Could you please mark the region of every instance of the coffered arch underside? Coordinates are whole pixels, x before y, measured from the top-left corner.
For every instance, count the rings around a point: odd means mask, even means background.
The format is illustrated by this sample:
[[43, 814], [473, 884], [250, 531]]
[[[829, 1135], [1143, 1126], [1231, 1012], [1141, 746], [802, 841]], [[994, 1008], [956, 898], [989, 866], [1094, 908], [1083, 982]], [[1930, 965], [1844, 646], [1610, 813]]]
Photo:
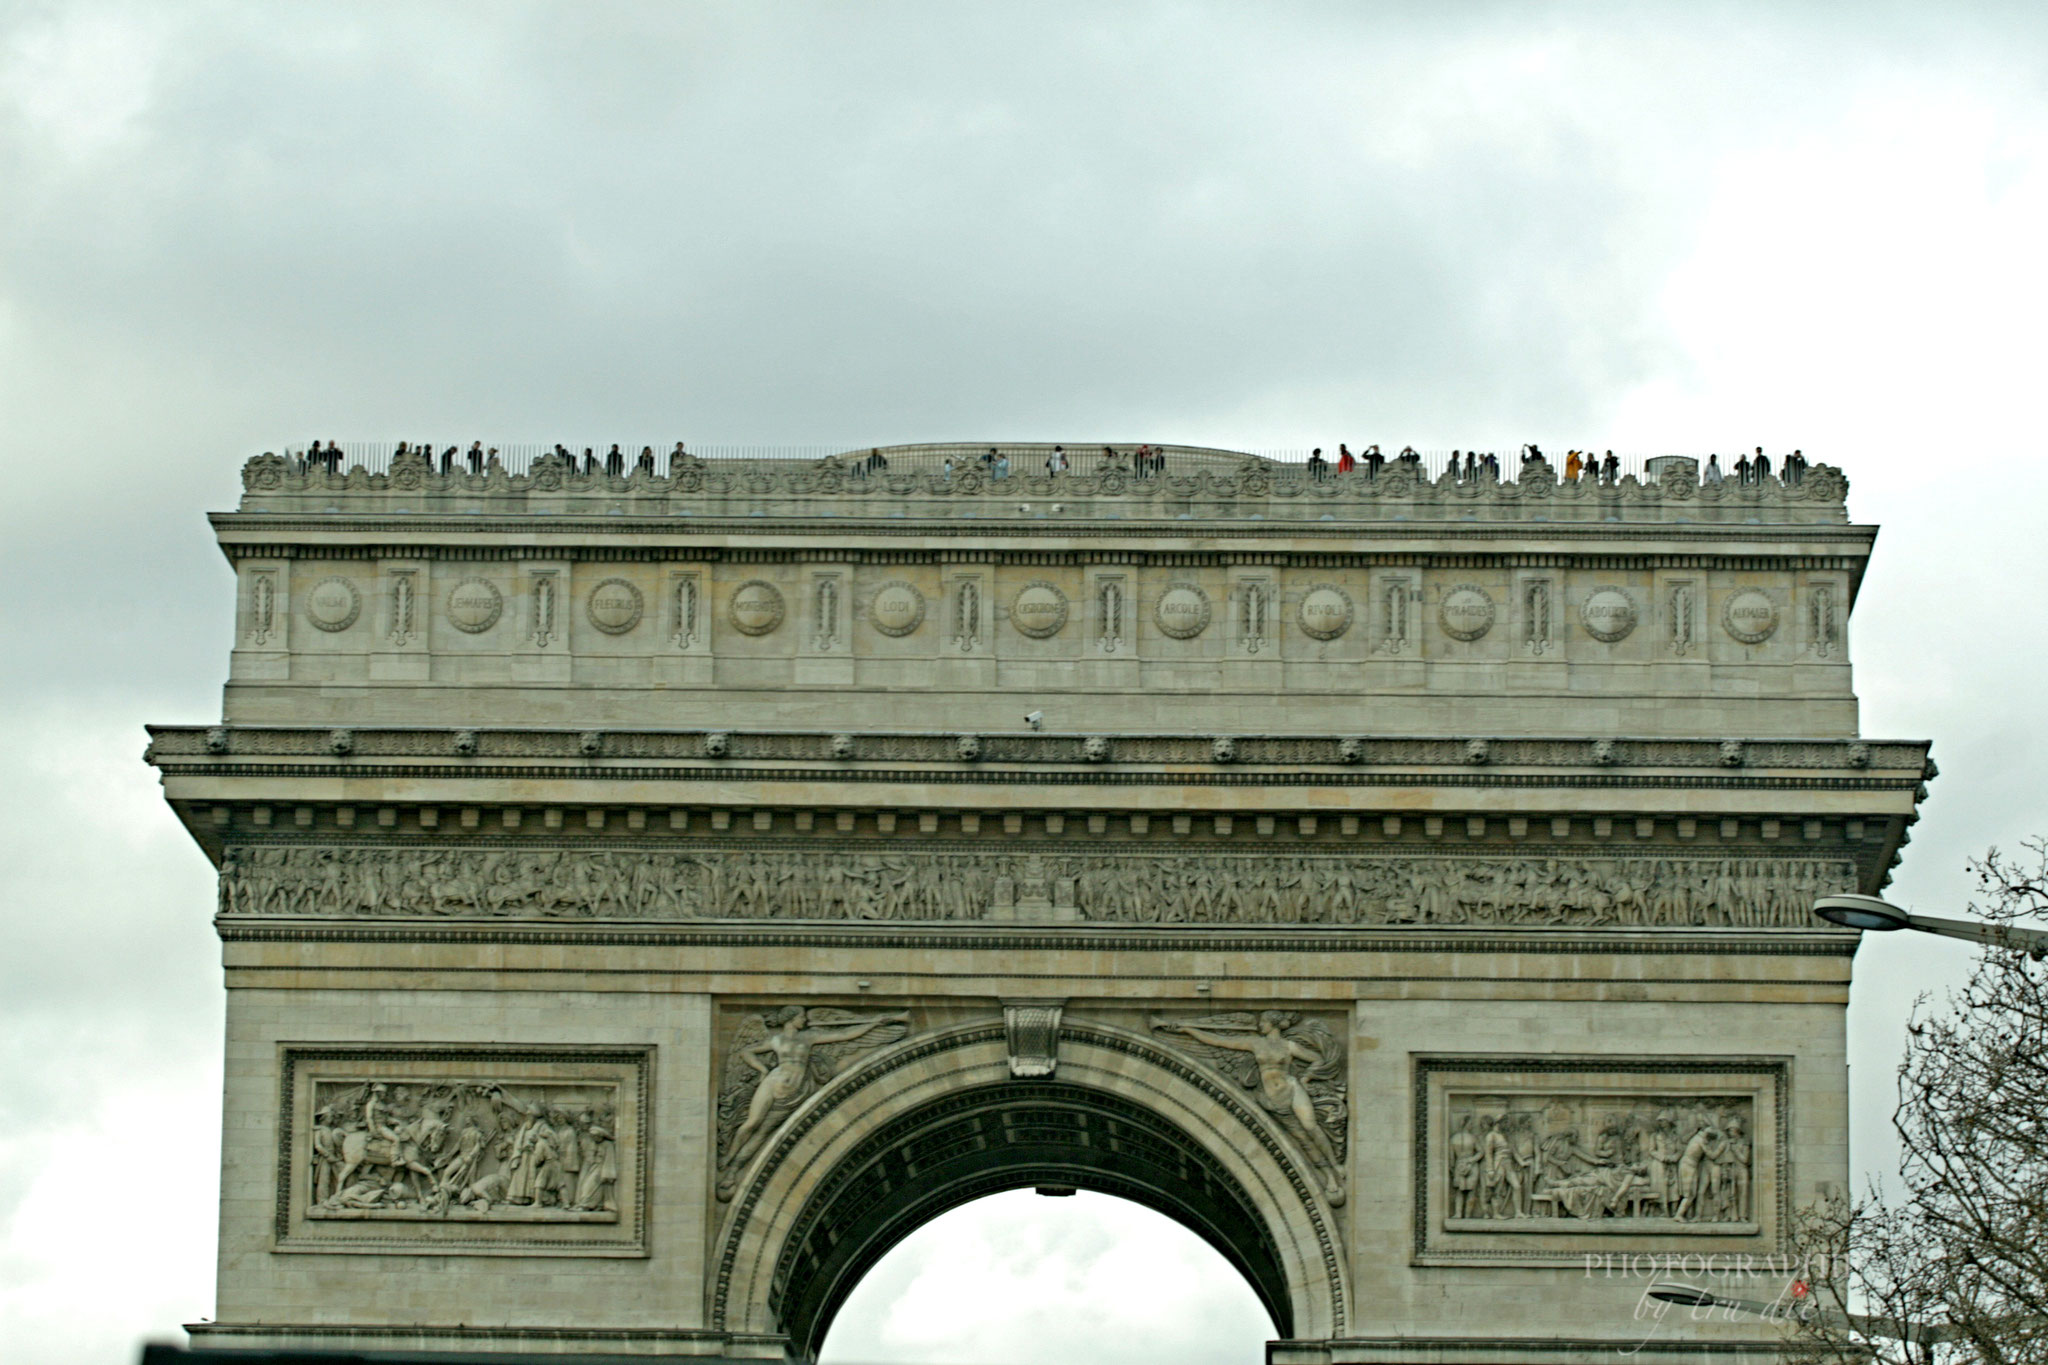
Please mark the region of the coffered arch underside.
[[[718, 1331], [785, 1335], [799, 1358], [812, 1358], [846, 1293], [883, 1254], [911, 1231], [951, 1208], [1003, 1190], [1057, 1182], [1131, 1199], [1171, 1216], [1215, 1246], [1258, 1292], [1283, 1337], [1341, 1336], [1348, 1317], [1349, 1292], [1334, 1219], [1297, 1144], [1230, 1087], [1138, 1035], [1109, 1026], [1069, 1020], [1061, 1030], [1057, 1075], [1043, 1080], [1013, 1079], [1001, 1023], [967, 1025], [892, 1049], [844, 1075], [811, 1099], [749, 1169], [726, 1213], [708, 1291], [709, 1322]], [[928, 1170], [911, 1170], [905, 1153], [943, 1130], [981, 1150], [977, 1158], [930, 1161]], [[976, 1135], [1021, 1127], [1062, 1130], [1050, 1143], [1027, 1140], [999, 1151]]]

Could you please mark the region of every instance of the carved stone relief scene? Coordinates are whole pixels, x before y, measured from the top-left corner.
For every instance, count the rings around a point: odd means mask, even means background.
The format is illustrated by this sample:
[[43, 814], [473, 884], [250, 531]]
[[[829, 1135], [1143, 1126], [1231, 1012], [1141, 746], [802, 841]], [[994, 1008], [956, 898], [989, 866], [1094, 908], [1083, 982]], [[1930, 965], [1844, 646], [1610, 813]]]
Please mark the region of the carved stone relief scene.
[[322, 1080], [314, 1085], [312, 1125], [302, 1170], [308, 1219], [616, 1223], [619, 1218], [618, 1086], [609, 1083], [543, 1084], [478, 1079], [471, 1081]]
[[406, 917], [668, 920], [702, 919], [942, 921], [1041, 917], [1132, 924], [1386, 925], [1806, 927], [1814, 899], [1858, 886], [1853, 863], [1832, 858], [1512, 858], [1193, 854], [1054, 855], [971, 852], [704, 849], [679, 851], [233, 847], [222, 865], [219, 909], [223, 916], [335, 918]]
[[1753, 1097], [1748, 1095], [1496, 1095], [1452, 1093], [1446, 1097], [1446, 1136], [1438, 1173], [1445, 1182], [1444, 1219], [1447, 1230], [1548, 1231], [1611, 1223], [1615, 1230], [1633, 1230], [1644, 1223], [1713, 1225], [1731, 1231], [1753, 1232], [1757, 1219]]
[[1197, 1059], [1235, 1083], [1300, 1144], [1314, 1164], [1328, 1201], [1341, 1206], [1345, 1199], [1344, 1159], [1348, 1144], [1348, 1108], [1344, 1049], [1337, 1032], [1322, 1021], [1287, 1009], [1151, 1020], [1150, 1031], [1160, 1042]]
[[859, 1058], [904, 1038], [911, 1028], [909, 1012], [856, 1013], [829, 1007], [789, 1005], [744, 1016], [727, 1050], [716, 1101], [718, 1169], [716, 1189], [720, 1200], [730, 1200], [747, 1165], [803, 1102]]

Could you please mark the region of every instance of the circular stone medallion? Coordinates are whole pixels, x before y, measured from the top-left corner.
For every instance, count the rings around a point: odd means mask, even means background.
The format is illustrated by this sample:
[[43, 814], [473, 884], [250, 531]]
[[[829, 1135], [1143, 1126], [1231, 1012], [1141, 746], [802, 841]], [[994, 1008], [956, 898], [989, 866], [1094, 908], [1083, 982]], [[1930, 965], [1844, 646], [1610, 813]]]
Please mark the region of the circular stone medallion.
[[1446, 591], [1439, 605], [1439, 622], [1447, 634], [1460, 641], [1474, 641], [1485, 635], [1495, 620], [1496, 610], [1493, 600], [1483, 589], [1470, 585], [1458, 585]]
[[1768, 639], [1776, 630], [1779, 617], [1777, 606], [1768, 595], [1758, 589], [1742, 589], [1731, 595], [1724, 604], [1723, 615], [1724, 627], [1732, 637], [1745, 644], [1759, 644]]
[[1174, 639], [1188, 639], [1200, 635], [1207, 627], [1211, 618], [1211, 605], [1207, 594], [1198, 586], [1188, 583], [1171, 583], [1155, 603], [1155, 621], [1162, 633]]
[[1343, 635], [1352, 622], [1354, 607], [1351, 597], [1341, 589], [1331, 585], [1318, 585], [1309, 589], [1301, 599], [1298, 610], [1298, 622], [1304, 633], [1318, 640], [1331, 640]]
[[1638, 618], [1634, 600], [1623, 590], [1613, 587], [1602, 587], [1594, 590], [1584, 601], [1581, 608], [1581, 619], [1588, 633], [1598, 640], [1611, 643], [1625, 638], [1633, 629]]
[[619, 635], [631, 631], [641, 620], [644, 608], [643, 595], [638, 587], [624, 579], [612, 578], [602, 581], [594, 587], [586, 603], [587, 614], [593, 626], [605, 634]]
[[749, 636], [759, 636], [772, 632], [782, 623], [785, 611], [783, 597], [774, 585], [762, 580], [751, 580], [740, 585], [734, 592], [729, 605], [729, 618], [736, 629]]
[[915, 631], [923, 621], [926, 611], [925, 597], [914, 585], [900, 580], [887, 583], [877, 590], [870, 605], [870, 618], [875, 628], [883, 634], [894, 637], [905, 636]]
[[477, 634], [489, 630], [500, 618], [503, 608], [503, 598], [499, 589], [488, 580], [470, 579], [457, 584], [450, 592], [447, 611], [450, 623], [465, 633]]
[[306, 614], [312, 625], [326, 632], [340, 632], [353, 624], [359, 615], [361, 603], [360, 593], [351, 581], [333, 576], [316, 585], [308, 594], [306, 600]]
[[1020, 633], [1032, 638], [1048, 638], [1059, 633], [1068, 616], [1068, 599], [1058, 587], [1048, 582], [1038, 581], [1028, 584], [1018, 592], [1012, 603], [1010, 615], [1012, 623]]

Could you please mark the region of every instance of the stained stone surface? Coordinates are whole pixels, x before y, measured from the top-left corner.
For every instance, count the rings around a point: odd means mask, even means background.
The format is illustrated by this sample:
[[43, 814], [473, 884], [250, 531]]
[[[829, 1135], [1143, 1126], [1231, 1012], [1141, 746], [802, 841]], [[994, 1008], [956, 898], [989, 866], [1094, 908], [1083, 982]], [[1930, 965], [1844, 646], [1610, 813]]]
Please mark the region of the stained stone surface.
[[[334, 476], [259, 456], [215, 529], [238, 578], [236, 631], [221, 721], [151, 729], [167, 798], [221, 873], [216, 919], [229, 985], [219, 1299], [207, 1344], [780, 1358], [814, 1351], [847, 1287], [905, 1230], [971, 1197], [1044, 1183], [1145, 1201], [1200, 1231], [1248, 1277], [1275, 1318], [1276, 1362], [1496, 1358], [1591, 1365], [1639, 1342], [1638, 1280], [1587, 1272], [1588, 1258], [1782, 1254], [1790, 1211], [1847, 1180], [1844, 1010], [1856, 938], [1811, 919], [1816, 895], [1884, 885], [1934, 773], [1925, 742], [1859, 735], [1847, 627], [1875, 529], [1848, 521], [1844, 479], [1817, 466], [1802, 485], [1561, 484], [1537, 468], [1513, 485], [1304, 474], [1225, 452], [1185, 452], [1171, 477], [1092, 469], [1056, 479], [855, 472], [855, 453], [818, 462], [683, 463], [671, 477], [434, 473], [416, 460]], [[1703, 1322], [1639, 1351], [1655, 1360], [1765, 1359], [1763, 1328]], [[1016, 446], [1014, 468], [1041, 468], [1047, 446]]]

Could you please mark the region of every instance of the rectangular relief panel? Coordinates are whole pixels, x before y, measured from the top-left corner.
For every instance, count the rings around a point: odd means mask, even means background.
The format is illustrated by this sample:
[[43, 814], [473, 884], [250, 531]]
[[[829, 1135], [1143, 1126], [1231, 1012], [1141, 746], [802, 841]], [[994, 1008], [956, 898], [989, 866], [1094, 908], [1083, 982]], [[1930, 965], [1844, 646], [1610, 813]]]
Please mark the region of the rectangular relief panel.
[[1715, 1252], [1770, 1254], [1780, 1250], [1786, 1220], [1788, 1059], [1462, 1057], [1418, 1057], [1415, 1084], [1414, 1258], [1419, 1264], [1583, 1264], [1586, 1256], [1614, 1253]]
[[275, 1247], [278, 1251], [613, 1256], [645, 1256], [645, 1201], [649, 1111], [650, 1049], [304, 1047], [282, 1048]]

